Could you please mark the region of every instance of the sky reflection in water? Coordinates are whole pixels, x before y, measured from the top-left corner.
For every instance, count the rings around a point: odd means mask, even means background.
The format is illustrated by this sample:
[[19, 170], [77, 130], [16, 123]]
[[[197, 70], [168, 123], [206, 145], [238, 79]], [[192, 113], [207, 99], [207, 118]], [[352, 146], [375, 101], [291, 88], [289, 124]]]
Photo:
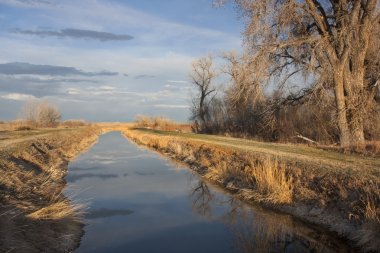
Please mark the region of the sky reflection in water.
[[350, 252], [343, 245], [331, 238], [295, 222], [291, 217], [266, 211], [256, 207], [250, 207], [202, 181], [188, 169], [176, 167], [155, 153], [140, 148], [126, 140], [120, 133], [114, 132], [103, 135], [95, 146], [70, 164], [68, 177], [69, 189], [85, 189], [74, 195], [76, 199], [91, 200], [87, 216], [88, 224], [85, 228], [85, 233], [80, 246], [76, 252], [132, 252], [136, 253], [151, 252], [209, 252], [327, 252]]

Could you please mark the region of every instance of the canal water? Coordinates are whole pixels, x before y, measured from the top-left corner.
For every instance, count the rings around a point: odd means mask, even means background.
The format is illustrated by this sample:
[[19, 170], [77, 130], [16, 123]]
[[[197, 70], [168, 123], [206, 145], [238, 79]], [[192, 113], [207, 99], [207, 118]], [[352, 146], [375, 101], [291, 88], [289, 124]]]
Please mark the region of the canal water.
[[296, 222], [291, 217], [248, 205], [234, 198], [229, 194], [202, 180], [187, 168], [175, 164], [156, 153], [136, 146], [118, 132], [111, 132], [100, 137], [99, 142], [69, 165], [69, 172], [66, 178], [68, 185], [66, 192], [76, 202], [87, 203], [86, 224], [80, 246], [75, 252], [113, 252], [150, 253], [154, 252], [183, 253], [272, 252], [302, 253], [309, 252], [350, 252], [345, 245], [325, 233]]

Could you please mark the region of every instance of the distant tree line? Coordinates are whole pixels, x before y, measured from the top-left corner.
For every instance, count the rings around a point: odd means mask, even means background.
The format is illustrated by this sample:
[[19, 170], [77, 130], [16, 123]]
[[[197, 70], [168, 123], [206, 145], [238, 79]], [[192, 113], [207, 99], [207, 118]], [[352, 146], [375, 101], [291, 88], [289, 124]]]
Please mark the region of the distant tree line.
[[[366, 140], [380, 139], [380, 9], [378, 0], [365, 0], [361, 1], [347, 0], [328, 1], [310, 0], [289, 0], [285, 1], [269, 0], [234, 0], [235, 4], [241, 11], [245, 24], [243, 53], [225, 53], [222, 57], [225, 65], [216, 67], [211, 56], [202, 57], [193, 63], [191, 78], [197, 89], [197, 93], [192, 100], [192, 117], [195, 131], [211, 133], [227, 133], [233, 135], [248, 136], [270, 141], [289, 140], [293, 138], [302, 137], [322, 143], [338, 143], [343, 147], [363, 147]], [[217, 88], [216, 82], [220, 76], [228, 76], [228, 81], [223, 88]], [[226, 1], [217, 1], [221, 4]]]

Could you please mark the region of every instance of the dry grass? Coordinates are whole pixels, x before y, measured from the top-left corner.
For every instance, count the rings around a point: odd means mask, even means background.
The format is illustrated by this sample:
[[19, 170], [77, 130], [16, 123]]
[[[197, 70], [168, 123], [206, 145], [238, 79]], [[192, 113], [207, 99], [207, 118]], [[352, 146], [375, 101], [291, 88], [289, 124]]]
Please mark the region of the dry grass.
[[268, 202], [276, 204], [283, 203], [291, 203], [293, 194], [293, 180], [291, 176], [287, 175], [285, 169], [280, 166], [277, 160], [273, 161], [269, 157], [260, 164], [251, 170], [250, 170], [252, 178], [257, 189], [259, 193], [256, 197], [257, 200], [262, 201]]
[[356, 240], [358, 245], [365, 249], [365, 251], [370, 252], [380, 252], [380, 202], [379, 198], [374, 195], [367, 195], [363, 203], [364, 204], [363, 213], [365, 220], [358, 232], [354, 237]]
[[40, 209], [30, 214], [26, 215], [27, 219], [28, 218], [40, 220], [51, 220], [70, 219], [78, 221], [82, 221], [82, 220], [86, 206], [82, 204], [74, 204], [66, 198], [62, 200], [53, 202], [47, 206]]
[[[285, 211], [303, 219], [315, 223], [319, 223], [352, 239], [358, 243], [364, 251], [375, 251], [380, 249], [379, 238], [379, 201], [380, 195], [378, 186], [380, 181], [379, 160], [373, 158], [317, 149], [298, 145], [262, 143], [234, 138], [137, 129], [124, 129], [124, 134], [129, 138], [140, 144], [153, 148], [165, 154], [169, 154], [176, 159], [183, 161], [205, 178], [222, 186], [234, 192], [240, 197], [251, 201], [260, 202], [273, 208]], [[367, 196], [373, 196], [363, 204], [358, 203], [358, 199]], [[359, 231], [358, 224], [362, 224]]]
[[367, 141], [366, 144], [365, 148], [365, 152], [369, 154], [380, 156], [380, 141]]
[[84, 120], [67, 120], [62, 122], [61, 121], [60, 126], [72, 128], [73, 127], [79, 127], [88, 126], [92, 124]]
[[14, 121], [0, 121], [0, 131], [9, 131], [26, 130], [31, 130], [35, 128], [35, 126], [24, 120], [16, 120]]
[[85, 128], [81, 127], [76, 129], [45, 130], [23, 135], [10, 134], [11, 139], [2, 139], [0, 144], [0, 198], [1, 202], [0, 209], [0, 240], [1, 249], [6, 251], [12, 249], [16, 252], [38, 252], [42, 249], [47, 252], [69, 252], [75, 247], [82, 232], [80, 219], [83, 213], [82, 205], [74, 204], [62, 193], [65, 183], [63, 179], [66, 174], [68, 161], [95, 142], [100, 131], [96, 128], [89, 127]]
[[152, 117], [144, 115], [137, 115], [134, 123], [134, 127], [139, 128], [148, 128], [152, 129], [169, 131], [186, 132], [191, 132], [191, 128], [190, 124], [180, 124], [173, 121], [165, 117], [161, 116], [156, 117]]
[[207, 169], [207, 171], [203, 171], [204, 177], [224, 185], [229, 185], [230, 189], [237, 186], [252, 190], [251, 194], [251, 198], [259, 202], [267, 202], [275, 204], [280, 203], [290, 203], [292, 200], [293, 188], [291, 176], [287, 175], [285, 169], [279, 165], [279, 161], [268, 158], [262, 160], [258, 160], [247, 154], [237, 154], [232, 151], [213, 147], [213, 148], [206, 147], [199, 143], [188, 141], [182, 141], [178, 138], [172, 137], [163, 137], [146, 134], [140, 134], [134, 131], [125, 131], [124, 133], [130, 138], [141, 144], [148, 146], [160, 151], [171, 154], [182, 160], [186, 161], [197, 166], [198, 170]]
[[372, 221], [375, 223], [376, 223], [380, 224], [380, 201], [376, 200], [376, 197], [372, 195], [368, 196], [365, 202], [365, 209], [364, 214], [367, 219], [368, 220]]

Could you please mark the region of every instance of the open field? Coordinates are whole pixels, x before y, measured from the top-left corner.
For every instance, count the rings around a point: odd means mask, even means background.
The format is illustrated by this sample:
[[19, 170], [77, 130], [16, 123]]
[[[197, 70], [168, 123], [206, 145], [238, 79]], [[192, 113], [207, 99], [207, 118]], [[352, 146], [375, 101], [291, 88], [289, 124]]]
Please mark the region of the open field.
[[248, 201], [259, 202], [268, 207], [291, 214], [303, 220], [323, 226], [343, 237], [355, 242], [362, 251], [379, 250], [380, 220], [380, 159], [376, 157], [371, 157], [347, 154], [300, 145], [266, 143], [234, 138], [186, 133], [162, 131], [147, 129], [124, 130], [125, 135], [140, 144], [145, 145], [186, 163], [205, 178], [225, 188], [235, 192], [237, 196]]
[[96, 140], [101, 131], [94, 127], [79, 127], [63, 129], [39, 129], [24, 131], [0, 131], [0, 235], [0, 252], [69, 252], [76, 247], [79, 241], [83, 225], [80, 221], [81, 215], [80, 210], [81, 206], [74, 205], [63, 195], [62, 191], [65, 185], [64, 177], [67, 172], [68, 161], [72, 159], [82, 151], [90, 147]]

